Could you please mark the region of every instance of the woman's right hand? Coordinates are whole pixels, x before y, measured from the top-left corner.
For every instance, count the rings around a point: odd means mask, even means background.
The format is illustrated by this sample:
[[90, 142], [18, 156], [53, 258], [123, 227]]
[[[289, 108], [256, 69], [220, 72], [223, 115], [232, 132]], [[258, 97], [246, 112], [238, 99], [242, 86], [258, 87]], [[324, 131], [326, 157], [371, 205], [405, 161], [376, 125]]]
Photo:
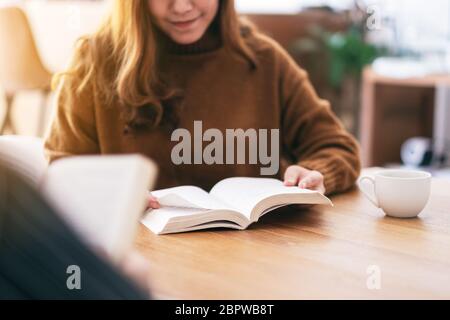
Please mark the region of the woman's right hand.
[[154, 209], [158, 209], [162, 206], [159, 203], [157, 198], [150, 194], [149, 193], [148, 200], [148, 208]]

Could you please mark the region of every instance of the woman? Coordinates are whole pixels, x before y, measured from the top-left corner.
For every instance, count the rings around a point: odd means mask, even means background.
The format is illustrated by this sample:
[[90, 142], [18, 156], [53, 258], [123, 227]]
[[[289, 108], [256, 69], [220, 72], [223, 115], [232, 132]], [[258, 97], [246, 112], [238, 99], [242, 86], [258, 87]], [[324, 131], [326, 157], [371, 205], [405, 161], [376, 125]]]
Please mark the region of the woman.
[[[194, 121], [201, 120], [204, 130], [215, 127], [223, 133], [228, 128], [280, 129], [280, 170], [275, 176], [284, 179], [285, 185], [313, 189], [328, 194], [345, 191], [353, 185], [360, 169], [357, 143], [344, 129], [327, 102], [318, 98], [307, 76], [278, 44], [254, 30], [251, 26], [238, 18], [232, 0], [116, 0], [112, 14], [96, 34], [82, 39], [76, 52], [72, 67], [62, 78], [59, 91], [57, 115], [46, 143], [47, 153], [51, 161], [61, 157], [81, 154], [142, 153], [156, 161], [160, 168], [159, 188], [187, 184], [193, 184], [208, 189], [221, 179], [233, 176], [260, 176], [260, 165], [250, 164], [175, 165], [171, 160], [171, 150], [176, 144], [170, 140], [174, 128], [185, 128], [193, 134]], [[152, 200], [151, 205], [157, 207], [157, 202]]]

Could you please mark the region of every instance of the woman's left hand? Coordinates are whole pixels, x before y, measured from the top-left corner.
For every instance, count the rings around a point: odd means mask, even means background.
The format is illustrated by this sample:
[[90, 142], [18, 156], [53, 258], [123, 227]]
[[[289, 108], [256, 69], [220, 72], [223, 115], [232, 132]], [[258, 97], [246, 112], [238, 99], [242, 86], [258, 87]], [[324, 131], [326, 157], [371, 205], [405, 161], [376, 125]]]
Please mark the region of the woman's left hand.
[[314, 170], [310, 170], [300, 166], [296, 165], [292, 165], [287, 168], [284, 175], [284, 186], [297, 186], [303, 189], [308, 189], [317, 191], [325, 195], [326, 190], [324, 184], [324, 179], [323, 175], [319, 172]]

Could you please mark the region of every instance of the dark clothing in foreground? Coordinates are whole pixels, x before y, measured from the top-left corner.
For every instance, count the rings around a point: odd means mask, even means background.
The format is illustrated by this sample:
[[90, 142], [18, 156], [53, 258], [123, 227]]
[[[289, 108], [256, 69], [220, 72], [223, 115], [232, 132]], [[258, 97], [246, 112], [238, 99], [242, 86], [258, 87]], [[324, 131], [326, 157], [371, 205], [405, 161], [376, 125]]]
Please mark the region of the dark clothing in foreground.
[[[60, 218], [51, 207], [33, 187], [17, 173], [0, 163], [0, 299], [148, 299], [149, 297], [141, 291], [137, 287], [105, 261], [94, 254]], [[69, 279], [69, 285], [77, 283], [68, 278], [74, 275], [74, 271], [70, 269], [67, 274], [69, 266], [79, 266], [81, 290], [70, 290], [67, 285]]]

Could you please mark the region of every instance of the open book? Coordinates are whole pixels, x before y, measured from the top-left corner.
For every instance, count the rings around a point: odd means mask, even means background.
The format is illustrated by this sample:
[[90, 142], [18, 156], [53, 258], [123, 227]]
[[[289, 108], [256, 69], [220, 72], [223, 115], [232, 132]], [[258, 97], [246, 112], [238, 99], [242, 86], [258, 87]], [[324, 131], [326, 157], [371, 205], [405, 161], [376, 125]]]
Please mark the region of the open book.
[[43, 152], [43, 142], [38, 138], [9, 136], [0, 138], [0, 161], [17, 171], [39, 190], [48, 200], [62, 217], [87, 244], [100, 249], [105, 252], [114, 260], [118, 260], [132, 244], [137, 226], [146, 206], [148, 192], [156, 178], [157, 169], [153, 163], [145, 158], [137, 155], [121, 156], [86, 156], [66, 158], [56, 161], [48, 167]]
[[307, 190], [296, 187], [285, 187], [282, 181], [268, 178], [238, 178], [227, 178], [216, 184], [209, 193], [197, 187], [191, 186], [177, 187], [151, 192], [157, 198], [162, 208], [149, 210], [141, 221], [149, 229], [156, 234], [178, 233], [203, 229], [221, 227], [241, 230], [246, 228], [251, 224], [258, 221], [261, 216], [277, 208], [292, 204], [325, 204], [332, 205], [331, 201], [325, 196], [315, 191]]

